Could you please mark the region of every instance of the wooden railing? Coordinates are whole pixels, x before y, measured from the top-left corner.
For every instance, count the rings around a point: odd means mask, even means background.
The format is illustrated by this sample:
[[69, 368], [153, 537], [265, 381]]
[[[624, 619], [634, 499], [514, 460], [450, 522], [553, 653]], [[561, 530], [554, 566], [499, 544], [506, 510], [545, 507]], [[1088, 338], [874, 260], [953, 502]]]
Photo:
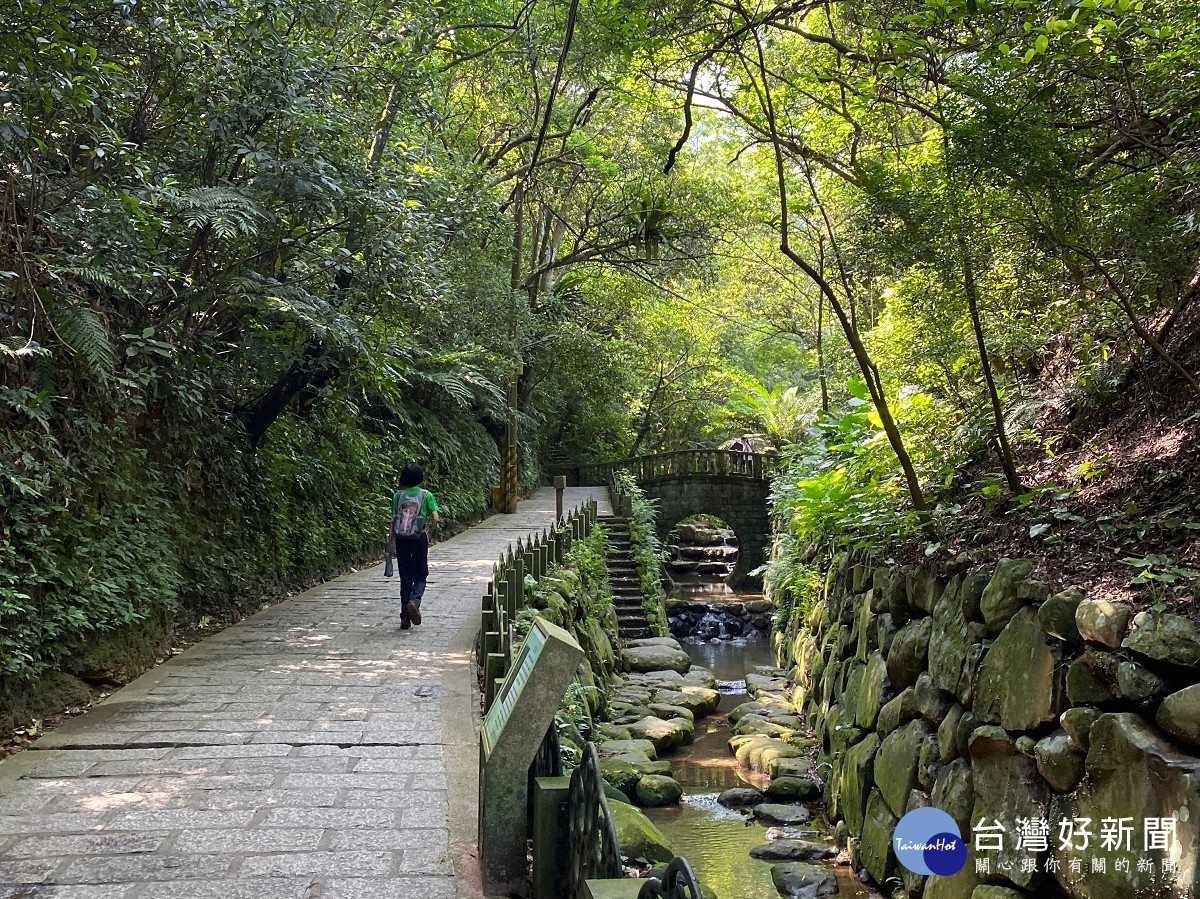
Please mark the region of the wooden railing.
[[483, 671], [483, 712], [487, 712], [494, 700], [499, 684], [508, 673], [513, 661], [513, 628], [517, 615], [525, 606], [525, 576], [540, 580], [553, 564], [560, 563], [574, 541], [588, 536], [594, 527], [598, 512], [597, 503], [592, 500], [577, 507], [553, 527], [524, 541], [518, 538], [515, 549], [511, 546], [494, 565], [493, 574], [482, 600], [482, 616], [478, 659]]
[[605, 485], [610, 483], [613, 471], [622, 470], [630, 472], [639, 484], [669, 477], [742, 477], [755, 480], [768, 480], [775, 470], [778, 458], [774, 454], [752, 453], [719, 449], [698, 449], [661, 453], [581, 466], [579, 470], [580, 485]]

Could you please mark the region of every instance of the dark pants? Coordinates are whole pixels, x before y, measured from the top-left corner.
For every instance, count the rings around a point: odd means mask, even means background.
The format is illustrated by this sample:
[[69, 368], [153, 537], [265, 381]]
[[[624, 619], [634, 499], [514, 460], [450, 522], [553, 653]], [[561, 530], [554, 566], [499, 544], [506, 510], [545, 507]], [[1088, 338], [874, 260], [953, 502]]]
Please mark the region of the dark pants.
[[402, 619], [407, 619], [406, 607], [410, 601], [419, 608], [425, 590], [428, 577], [428, 537], [424, 535], [414, 538], [395, 538], [396, 567], [401, 581]]

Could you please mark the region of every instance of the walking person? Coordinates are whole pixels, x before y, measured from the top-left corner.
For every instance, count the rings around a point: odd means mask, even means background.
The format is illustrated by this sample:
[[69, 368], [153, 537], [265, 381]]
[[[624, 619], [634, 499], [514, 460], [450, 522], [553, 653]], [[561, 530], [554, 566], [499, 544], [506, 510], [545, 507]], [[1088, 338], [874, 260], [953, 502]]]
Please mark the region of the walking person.
[[408, 629], [421, 623], [420, 607], [428, 577], [429, 530], [439, 524], [438, 504], [433, 494], [420, 486], [424, 480], [424, 472], [420, 465], [409, 462], [400, 472], [399, 487], [392, 500], [391, 536], [394, 540], [396, 568], [401, 579], [401, 629]]

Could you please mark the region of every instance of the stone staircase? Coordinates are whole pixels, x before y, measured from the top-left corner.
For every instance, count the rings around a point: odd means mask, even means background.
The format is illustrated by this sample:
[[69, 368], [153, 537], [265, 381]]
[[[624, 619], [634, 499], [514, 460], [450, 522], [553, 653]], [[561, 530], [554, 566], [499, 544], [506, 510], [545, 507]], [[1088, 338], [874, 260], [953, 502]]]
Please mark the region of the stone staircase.
[[633, 639], [653, 636], [643, 610], [643, 600], [637, 568], [632, 555], [628, 520], [611, 516], [600, 516], [598, 520], [604, 527], [609, 546], [607, 569], [613, 593], [617, 617], [619, 638]]

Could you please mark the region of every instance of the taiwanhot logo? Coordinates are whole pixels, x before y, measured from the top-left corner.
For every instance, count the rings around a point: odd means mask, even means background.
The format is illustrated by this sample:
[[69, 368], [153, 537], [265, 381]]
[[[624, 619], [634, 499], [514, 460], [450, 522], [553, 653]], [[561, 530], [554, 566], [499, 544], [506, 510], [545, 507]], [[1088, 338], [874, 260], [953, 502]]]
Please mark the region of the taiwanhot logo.
[[958, 872], [965, 866], [967, 859], [967, 848], [956, 823], [947, 813], [935, 808], [919, 808], [909, 812], [898, 823], [893, 834], [893, 846], [897, 860], [908, 870], [916, 874], [949, 876]]

